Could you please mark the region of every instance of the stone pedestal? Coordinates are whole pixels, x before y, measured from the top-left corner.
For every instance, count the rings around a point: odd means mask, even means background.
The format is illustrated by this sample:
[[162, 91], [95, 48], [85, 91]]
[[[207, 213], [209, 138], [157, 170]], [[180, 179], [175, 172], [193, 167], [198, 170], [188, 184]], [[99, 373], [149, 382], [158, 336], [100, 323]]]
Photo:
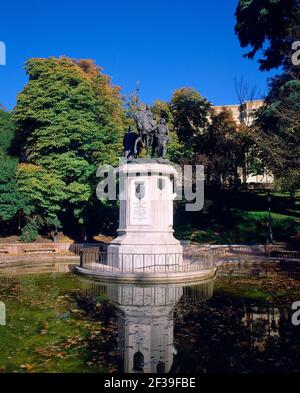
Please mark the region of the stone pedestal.
[[118, 237], [111, 242], [108, 248], [108, 264], [120, 268], [136, 270], [137, 269], [158, 266], [158, 271], [162, 269], [164, 265], [175, 265], [181, 263], [183, 250], [179, 241], [173, 237], [173, 201], [174, 197], [173, 184], [173, 179], [176, 175], [176, 171], [171, 164], [148, 161], [136, 160], [136, 162], [125, 163], [118, 168], [120, 183], [120, 205]]

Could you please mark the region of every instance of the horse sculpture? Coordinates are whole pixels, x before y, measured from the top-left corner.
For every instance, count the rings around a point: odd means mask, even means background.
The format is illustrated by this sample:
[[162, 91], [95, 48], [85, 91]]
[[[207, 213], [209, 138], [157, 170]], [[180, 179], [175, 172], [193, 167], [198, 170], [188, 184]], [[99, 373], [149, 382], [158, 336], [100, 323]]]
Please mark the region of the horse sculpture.
[[139, 134], [139, 139], [135, 143], [141, 142], [145, 148], [148, 156], [150, 153], [150, 148], [152, 147], [156, 129], [157, 125], [154, 118], [150, 108], [147, 104], [146, 109], [136, 111], [134, 115], [134, 119], [136, 123]]
[[137, 158], [143, 146], [146, 150], [148, 158], [151, 154], [152, 159], [155, 155], [159, 158], [165, 158], [167, 150], [167, 145], [169, 141], [168, 130], [165, 118], [161, 118], [159, 124], [156, 123], [150, 107], [148, 106], [138, 110], [134, 113], [134, 119], [136, 123], [138, 134], [134, 132], [130, 126], [124, 136], [123, 142], [124, 150], [124, 156], [128, 159], [133, 158]]

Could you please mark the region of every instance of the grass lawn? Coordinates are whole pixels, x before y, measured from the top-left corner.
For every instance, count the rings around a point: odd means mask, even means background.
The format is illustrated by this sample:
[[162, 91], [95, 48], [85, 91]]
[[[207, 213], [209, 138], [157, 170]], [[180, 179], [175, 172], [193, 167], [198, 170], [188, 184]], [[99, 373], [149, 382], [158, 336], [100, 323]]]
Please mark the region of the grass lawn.
[[[266, 242], [268, 231], [268, 206], [266, 198], [267, 193], [258, 191], [247, 191], [237, 193], [227, 192], [223, 192], [216, 196], [207, 195], [205, 199], [205, 205], [203, 210], [192, 215], [185, 212], [182, 205], [178, 210], [179, 219], [175, 220], [176, 236], [181, 239], [190, 240], [201, 243], [224, 244], [261, 244]], [[272, 193], [271, 216], [273, 233], [275, 241], [289, 243], [294, 247], [299, 247], [300, 221], [300, 190], [296, 195], [296, 203], [293, 204], [288, 193]]]

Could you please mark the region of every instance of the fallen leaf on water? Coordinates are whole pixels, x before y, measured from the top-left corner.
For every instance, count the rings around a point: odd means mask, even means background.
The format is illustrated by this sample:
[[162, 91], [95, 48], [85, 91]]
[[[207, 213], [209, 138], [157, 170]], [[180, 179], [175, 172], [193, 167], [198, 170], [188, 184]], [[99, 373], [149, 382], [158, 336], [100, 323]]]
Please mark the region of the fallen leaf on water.
[[25, 365], [20, 365], [20, 368], [25, 369], [29, 371], [33, 369], [34, 367], [35, 369], [35, 365], [29, 364], [23, 364]]

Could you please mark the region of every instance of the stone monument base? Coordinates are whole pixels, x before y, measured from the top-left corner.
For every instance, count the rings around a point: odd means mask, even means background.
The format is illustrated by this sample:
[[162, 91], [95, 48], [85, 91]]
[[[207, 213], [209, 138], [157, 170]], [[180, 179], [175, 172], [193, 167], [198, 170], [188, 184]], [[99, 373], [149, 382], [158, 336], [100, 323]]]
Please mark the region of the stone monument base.
[[111, 242], [108, 248], [108, 265], [126, 269], [130, 268], [134, 269], [147, 268], [155, 266], [160, 270], [167, 266], [181, 264], [182, 260], [183, 248], [180, 243], [173, 235], [173, 180], [176, 175], [174, 167], [167, 162], [163, 163], [144, 160], [133, 161], [118, 167], [121, 187], [120, 214], [120, 226], [118, 230], [118, 237]]

